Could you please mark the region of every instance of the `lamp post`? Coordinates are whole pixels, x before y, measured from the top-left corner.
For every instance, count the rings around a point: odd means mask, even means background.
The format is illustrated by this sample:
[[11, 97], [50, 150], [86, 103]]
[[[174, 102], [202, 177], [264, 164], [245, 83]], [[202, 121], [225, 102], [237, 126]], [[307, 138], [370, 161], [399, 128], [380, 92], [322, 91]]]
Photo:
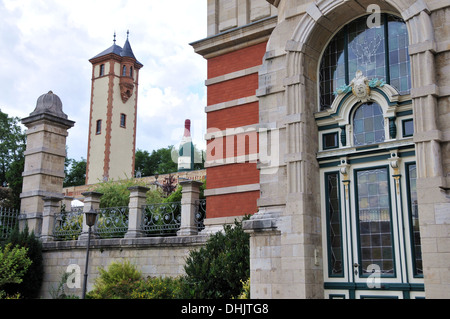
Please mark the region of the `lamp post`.
[[90, 211], [85, 213], [86, 223], [89, 228], [88, 229], [88, 238], [87, 247], [86, 260], [84, 277], [83, 290], [82, 295], [82, 299], [85, 299], [87, 285], [88, 269], [89, 254], [90, 244], [91, 232], [91, 228], [95, 223], [97, 215], [96, 211], [92, 208], [91, 207]]

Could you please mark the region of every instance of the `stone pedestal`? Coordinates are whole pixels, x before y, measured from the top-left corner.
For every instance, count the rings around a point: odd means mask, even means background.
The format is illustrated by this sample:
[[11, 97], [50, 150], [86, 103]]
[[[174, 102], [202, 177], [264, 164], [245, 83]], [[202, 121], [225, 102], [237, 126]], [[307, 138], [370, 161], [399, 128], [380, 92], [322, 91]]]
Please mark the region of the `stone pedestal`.
[[34, 231], [37, 235], [41, 234], [42, 217], [42, 213], [44, 209], [43, 197], [55, 197], [63, 199], [62, 189], [64, 177], [64, 163], [66, 155], [66, 139], [68, 135], [68, 129], [74, 126], [75, 122], [68, 120], [66, 115], [62, 112], [62, 104], [60, 98], [51, 92], [44, 94], [38, 99], [35, 111], [32, 112], [29, 117], [22, 119], [22, 123], [27, 127], [27, 145], [25, 153], [25, 162], [23, 176], [23, 186], [21, 196], [21, 215], [23, 216], [21, 226], [22, 230], [25, 225], [24, 220], [28, 225], [30, 231]]
[[195, 216], [199, 198], [200, 188], [203, 182], [189, 180], [180, 182], [180, 184], [183, 188], [182, 190], [181, 213], [181, 225], [180, 229], [177, 233], [178, 236], [184, 236], [197, 235], [199, 231], [195, 222]]
[[53, 241], [53, 234], [55, 219], [55, 214], [61, 211], [61, 205], [60, 207], [61, 197], [46, 197], [42, 200], [44, 201], [44, 208], [43, 212], [41, 242], [48, 242]]
[[142, 221], [143, 207], [146, 203], [146, 194], [149, 190], [149, 188], [140, 186], [129, 187], [130, 192], [129, 213], [128, 227], [128, 231], [125, 235], [125, 238], [133, 238], [142, 237], [143, 233], [141, 227]]
[[[89, 227], [86, 223], [86, 217], [85, 213], [89, 212], [91, 209], [95, 211], [99, 209], [100, 203], [100, 199], [103, 194], [98, 192], [86, 192], [81, 194], [85, 197], [83, 211], [83, 219], [82, 232], [77, 240], [82, 241], [86, 241], [89, 237]], [[91, 234], [91, 238], [93, 238], [97, 237], [96, 232], [96, 227], [94, 224]]]

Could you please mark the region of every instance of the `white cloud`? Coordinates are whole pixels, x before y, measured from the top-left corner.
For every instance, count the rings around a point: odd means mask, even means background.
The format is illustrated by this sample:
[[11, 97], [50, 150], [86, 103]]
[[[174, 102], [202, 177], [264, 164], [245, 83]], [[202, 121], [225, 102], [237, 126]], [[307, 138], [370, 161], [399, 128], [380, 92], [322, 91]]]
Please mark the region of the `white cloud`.
[[145, 66], [140, 72], [138, 111], [137, 147], [148, 151], [177, 143], [175, 131], [179, 129], [182, 135], [184, 120], [189, 117], [193, 122], [195, 132], [202, 131], [193, 138], [197, 144], [204, 144], [203, 137], [206, 124], [204, 109], [206, 103], [204, 83], [206, 76], [206, 61], [194, 52], [189, 43], [202, 38], [206, 35], [206, 3], [200, 0], [190, 1], [179, 0], [163, 1], [133, 0], [70, 0], [66, 1], [46, 0], [0, 0], [0, 44], [0, 58], [2, 62], [0, 109], [12, 116], [25, 117], [33, 111], [38, 97], [51, 90], [61, 98], [65, 113], [77, 124], [68, 132], [69, 157], [78, 159], [82, 157], [86, 158], [91, 82], [91, 65], [88, 60], [112, 45], [113, 33], [117, 31], [117, 45], [124, 45], [127, 30], [130, 30], [130, 42], [137, 59]]

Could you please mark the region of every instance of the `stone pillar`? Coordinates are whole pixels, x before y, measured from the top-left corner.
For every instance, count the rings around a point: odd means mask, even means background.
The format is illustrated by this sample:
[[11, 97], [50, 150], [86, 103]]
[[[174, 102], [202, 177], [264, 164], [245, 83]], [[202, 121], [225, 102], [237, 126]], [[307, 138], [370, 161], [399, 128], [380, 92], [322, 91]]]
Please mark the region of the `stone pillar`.
[[181, 181], [180, 184], [183, 188], [182, 190], [181, 211], [181, 225], [180, 229], [177, 233], [178, 236], [184, 236], [197, 235], [199, 231], [195, 222], [195, 215], [198, 203], [199, 196], [200, 192], [200, 187], [203, 183], [198, 181], [189, 180], [187, 181]]
[[62, 203], [65, 207], [66, 212], [67, 211], [71, 211], [72, 206], [72, 202], [74, 199], [74, 197], [68, 196], [64, 196], [63, 201], [62, 199]]
[[42, 228], [41, 241], [46, 242], [53, 241], [53, 234], [55, 219], [55, 214], [61, 211], [61, 205], [60, 207], [61, 197], [43, 197], [44, 205], [43, 211]]
[[[90, 211], [92, 209], [91, 208], [95, 211], [99, 209], [100, 203], [100, 199], [103, 194], [98, 192], [86, 192], [81, 194], [85, 197], [84, 201], [83, 214], [83, 219], [82, 232], [79, 237], [78, 240], [83, 241], [88, 239], [89, 226], [86, 224], [85, 213]], [[96, 237], [95, 232], [95, 226], [94, 224], [93, 232], [91, 232], [91, 238]]]
[[146, 194], [149, 190], [149, 188], [141, 186], [135, 186], [127, 188], [130, 190], [129, 215], [128, 224], [128, 231], [125, 235], [125, 238], [133, 238], [142, 237], [143, 233], [141, 229], [143, 209], [143, 207], [146, 203]]
[[429, 9], [425, 6], [413, 6], [403, 13], [405, 20], [411, 29], [409, 51], [411, 62], [411, 79], [412, 85], [411, 92], [414, 120], [414, 141], [416, 145], [417, 171], [417, 194], [425, 290], [426, 299], [435, 299], [450, 298], [450, 283], [449, 279], [450, 259], [450, 247], [449, 243], [450, 225], [450, 176], [448, 172], [448, 145], [445, 133], [447, 121], [442, 119], [448, 116], [448, 108], [444, 111], [446, 103], [440, 92], [450, 82], [438, 78], [437, 71], [447, 69], [449, 64], [440, 59], [435, 59], [437, 44], [435, 40], [435, 32], [439, 32], [436, 25], [440, 25], [439, 16], [445, 16], [437, 13], [432, 17]]
[[[42, 220], [42, 214], [44, 207], [43, 197], [54, 197], [63, 198], [62, 190], [64, 177], [64, 163], [66, 155], [66, 139], [68, 135], [68, 129], [74, 126], [74, 122], [67, 119], [67, 115], [62, 112], [62, 103], [58, 96], [50, 92], [41, 96], [37, 101], [36, 109], [31, 113], [29, 117], [22, 119], [22, 123], [27, 127], [27, 144], [25, 154], [25, 162], [23, 176], [23, 186], [21, 196], [21, 214], [23, 217], [22, 221], [27, 221], [30, 232], [34, 231], [38, 236], [41, 232]], [[24, 222], [21, 222], [21, 229], [25, 226]]]
[[250, 234], [250, 266], [251, 290], [250, 295], [254, 298], [258, 299], [275, 298], [282, 298], [284, 290], [281, 284], [281, 233], [277, 226], [277, 220], [281, 212], [270, 212], [258, 213], [252, 216], [250, 220], [243, 221], [243, 228], [245, 232]]

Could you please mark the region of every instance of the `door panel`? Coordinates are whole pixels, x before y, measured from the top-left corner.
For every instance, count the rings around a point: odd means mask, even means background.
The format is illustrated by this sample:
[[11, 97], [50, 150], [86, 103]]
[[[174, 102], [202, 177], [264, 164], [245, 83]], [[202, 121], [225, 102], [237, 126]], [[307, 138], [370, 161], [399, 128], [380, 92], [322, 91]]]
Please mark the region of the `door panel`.
[[352, 244], [359, 246], [357, 251], [358, 269], [359, 277], [370, 276], [374, 271], [386, 276], [395, 274], [392, 227], [391, 206], [389, 186], [388, 171], [388, 167], [383, 167], [369, 170], [364, 169], [355, 171], [355, 193], [356, 191], [354, 206], [355, 206], [356, 232], [358, 235], [357, 242]]
[[420, 247], [418, 240], [417, 213], [414, 194], [414, 162], [408, 162], [395, 170], [386, 162], [377, 161], [366, 165], [362, 164], [348, 165], [344, 174], [340, 171], [329, 168], [322, 170], [322, 186], [325, 191], [322, 195], [323, 211], [323, 228], [325, 248], [324, 265], [326, 296], [332, 298], [381, 298], [410, 298], [413, 292], [420, 297], [424, 293], [420, 291], [423, 280], [417, 276], [421, 268]]

